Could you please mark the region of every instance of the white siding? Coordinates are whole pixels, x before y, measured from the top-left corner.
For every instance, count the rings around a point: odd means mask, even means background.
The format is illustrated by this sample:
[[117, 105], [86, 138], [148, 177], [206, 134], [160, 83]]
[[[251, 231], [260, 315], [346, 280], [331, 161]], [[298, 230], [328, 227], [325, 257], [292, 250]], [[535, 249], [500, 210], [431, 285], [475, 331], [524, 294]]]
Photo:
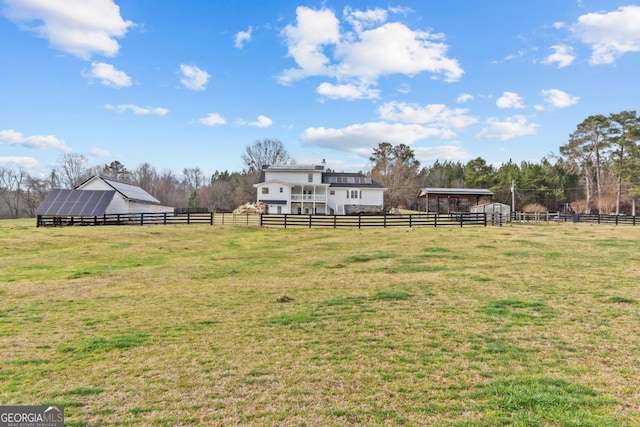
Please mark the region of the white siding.
[[[145, 213], [154, 213], [173, 212], [175, 208], [166, 206], [154, 204], [127, 200], [117, 190], [112, 200], [105, 212], [107, 214]], [[82, 190], [113, 190], [113, 188], [99, 178], [94, 177], [77, 189]]]
[[160, 205], [151, 204], [142, 202], [128, 201], [128, 213], [173, 213], [175, 208], [166, 206]]
[[293, 184], [302, 184], [309, 183], [309, 174], [313, 175], [312, 176], [312, 183], [319, 184], [321, 183], [322, 175], [322, 171], [270, 171], [266, 170], [265, 173], [265, 181], [269, 181], [276, 180], [285, 182]]
[[[345, 204], [379, 205], [383, 205], [383, 189], [371, 189], [351, 188], [330, 187], [329, 191], [334, 191], [336, 195], [329, 195], [329, 200], [336, 204], [344, 205]], [[353, 190], [358, 192], [358, 198], [351, 198], [351, 193]], [[347, 197], [347, 192], [349, 193], [349, 197]]]
[[116, 214], [129, 213], [127, 202], [122, 196], [122, 195], [116, 192], [114, 195], [112, 200], [105, 212], [107, 214]]
[[114, 189], [103, 181], [97, 178], [92, 178], [77, 189], [84, 190], [112, 190]]

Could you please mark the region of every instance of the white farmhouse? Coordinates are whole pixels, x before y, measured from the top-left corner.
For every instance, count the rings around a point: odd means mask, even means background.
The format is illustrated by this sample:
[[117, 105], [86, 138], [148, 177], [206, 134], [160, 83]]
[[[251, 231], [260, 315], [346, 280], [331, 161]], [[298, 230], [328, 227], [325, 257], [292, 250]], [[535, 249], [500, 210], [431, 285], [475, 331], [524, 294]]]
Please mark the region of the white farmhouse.
[[257, 190], [257, 200], [267, 206], [267, 213], [276, 214], [302, 214], [335, 215], [374, 214], [379, 213], [384, 209], [383, 202], [383, 195], [386, 188], [360, 173], [346, 173], [324, 172], [324, 165], [265, 165], [262, 169], [259, 183], [254, 185]]

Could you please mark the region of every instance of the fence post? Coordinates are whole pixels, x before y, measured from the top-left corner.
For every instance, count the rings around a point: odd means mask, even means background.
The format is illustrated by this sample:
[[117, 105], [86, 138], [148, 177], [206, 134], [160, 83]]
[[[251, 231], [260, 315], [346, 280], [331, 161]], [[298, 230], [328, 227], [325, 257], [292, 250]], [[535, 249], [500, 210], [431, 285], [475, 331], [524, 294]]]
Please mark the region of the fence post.
[[438, 215], [437, 211], [434, 215], [434, 228], [438, 227], [437, 226], [437, 221], [439, 213]]
[[461, 211], [460, 216], [460, 226], [462, 229], [463, 225], [463, 219], [464, 215]]
[[141, 226], [144, 225], [144, 213], [140, 213], [140, 224]]
[[334, 229], [337, 228], [337, 215], [334, 214], [333, 219], [333, 227]]
[[312, 215], [309, 215], [309, 228], [312, 228]]
[[409, 214], [409, 228], [412, 228], [412, 222], [413, 214]]
[[484, 216], [484, 225], [486, 228], [487, 224], [487, 215], [485, 211]]
[[284, 214], [284, 227], [286, 230], [287, 226], [287, 214]]
[[358, 227], [360, 230], [361, 226], [361, 217], [362, 217], [360, 213], [358, 216]]

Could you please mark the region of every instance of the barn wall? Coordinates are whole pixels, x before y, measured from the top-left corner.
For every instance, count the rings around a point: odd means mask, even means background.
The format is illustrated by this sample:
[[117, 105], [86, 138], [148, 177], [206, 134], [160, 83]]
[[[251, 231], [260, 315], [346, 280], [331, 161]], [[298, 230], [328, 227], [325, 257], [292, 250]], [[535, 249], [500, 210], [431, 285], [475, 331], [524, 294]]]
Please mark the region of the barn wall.
[[132, 201], [128, 201], [128, 212], [131, 213], [165, 213], [163, 212], [174, 213], [174, 208], [172, 207]]
[[114, 195], [112, 200], [105, 212], [107, 214], [116, 214], [129, 213], [127, 206], [127, 202], [117, 191]]

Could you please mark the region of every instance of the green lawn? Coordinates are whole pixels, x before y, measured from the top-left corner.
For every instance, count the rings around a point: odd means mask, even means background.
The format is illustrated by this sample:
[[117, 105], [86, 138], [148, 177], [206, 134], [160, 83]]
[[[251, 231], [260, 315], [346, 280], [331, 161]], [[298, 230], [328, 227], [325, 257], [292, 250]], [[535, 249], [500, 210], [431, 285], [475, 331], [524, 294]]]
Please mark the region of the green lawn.
[[184, 226], [34, 228], [35, 220], [0, 221], [0, 405], [64, 404], [67, 426], [209, 426], [247, 425], [264, 426], [431, 425], [460, 426], [640, 426], [640, 227], [578, 224], [406, 229], [287, 229], [269, 230], [198, 225]]

